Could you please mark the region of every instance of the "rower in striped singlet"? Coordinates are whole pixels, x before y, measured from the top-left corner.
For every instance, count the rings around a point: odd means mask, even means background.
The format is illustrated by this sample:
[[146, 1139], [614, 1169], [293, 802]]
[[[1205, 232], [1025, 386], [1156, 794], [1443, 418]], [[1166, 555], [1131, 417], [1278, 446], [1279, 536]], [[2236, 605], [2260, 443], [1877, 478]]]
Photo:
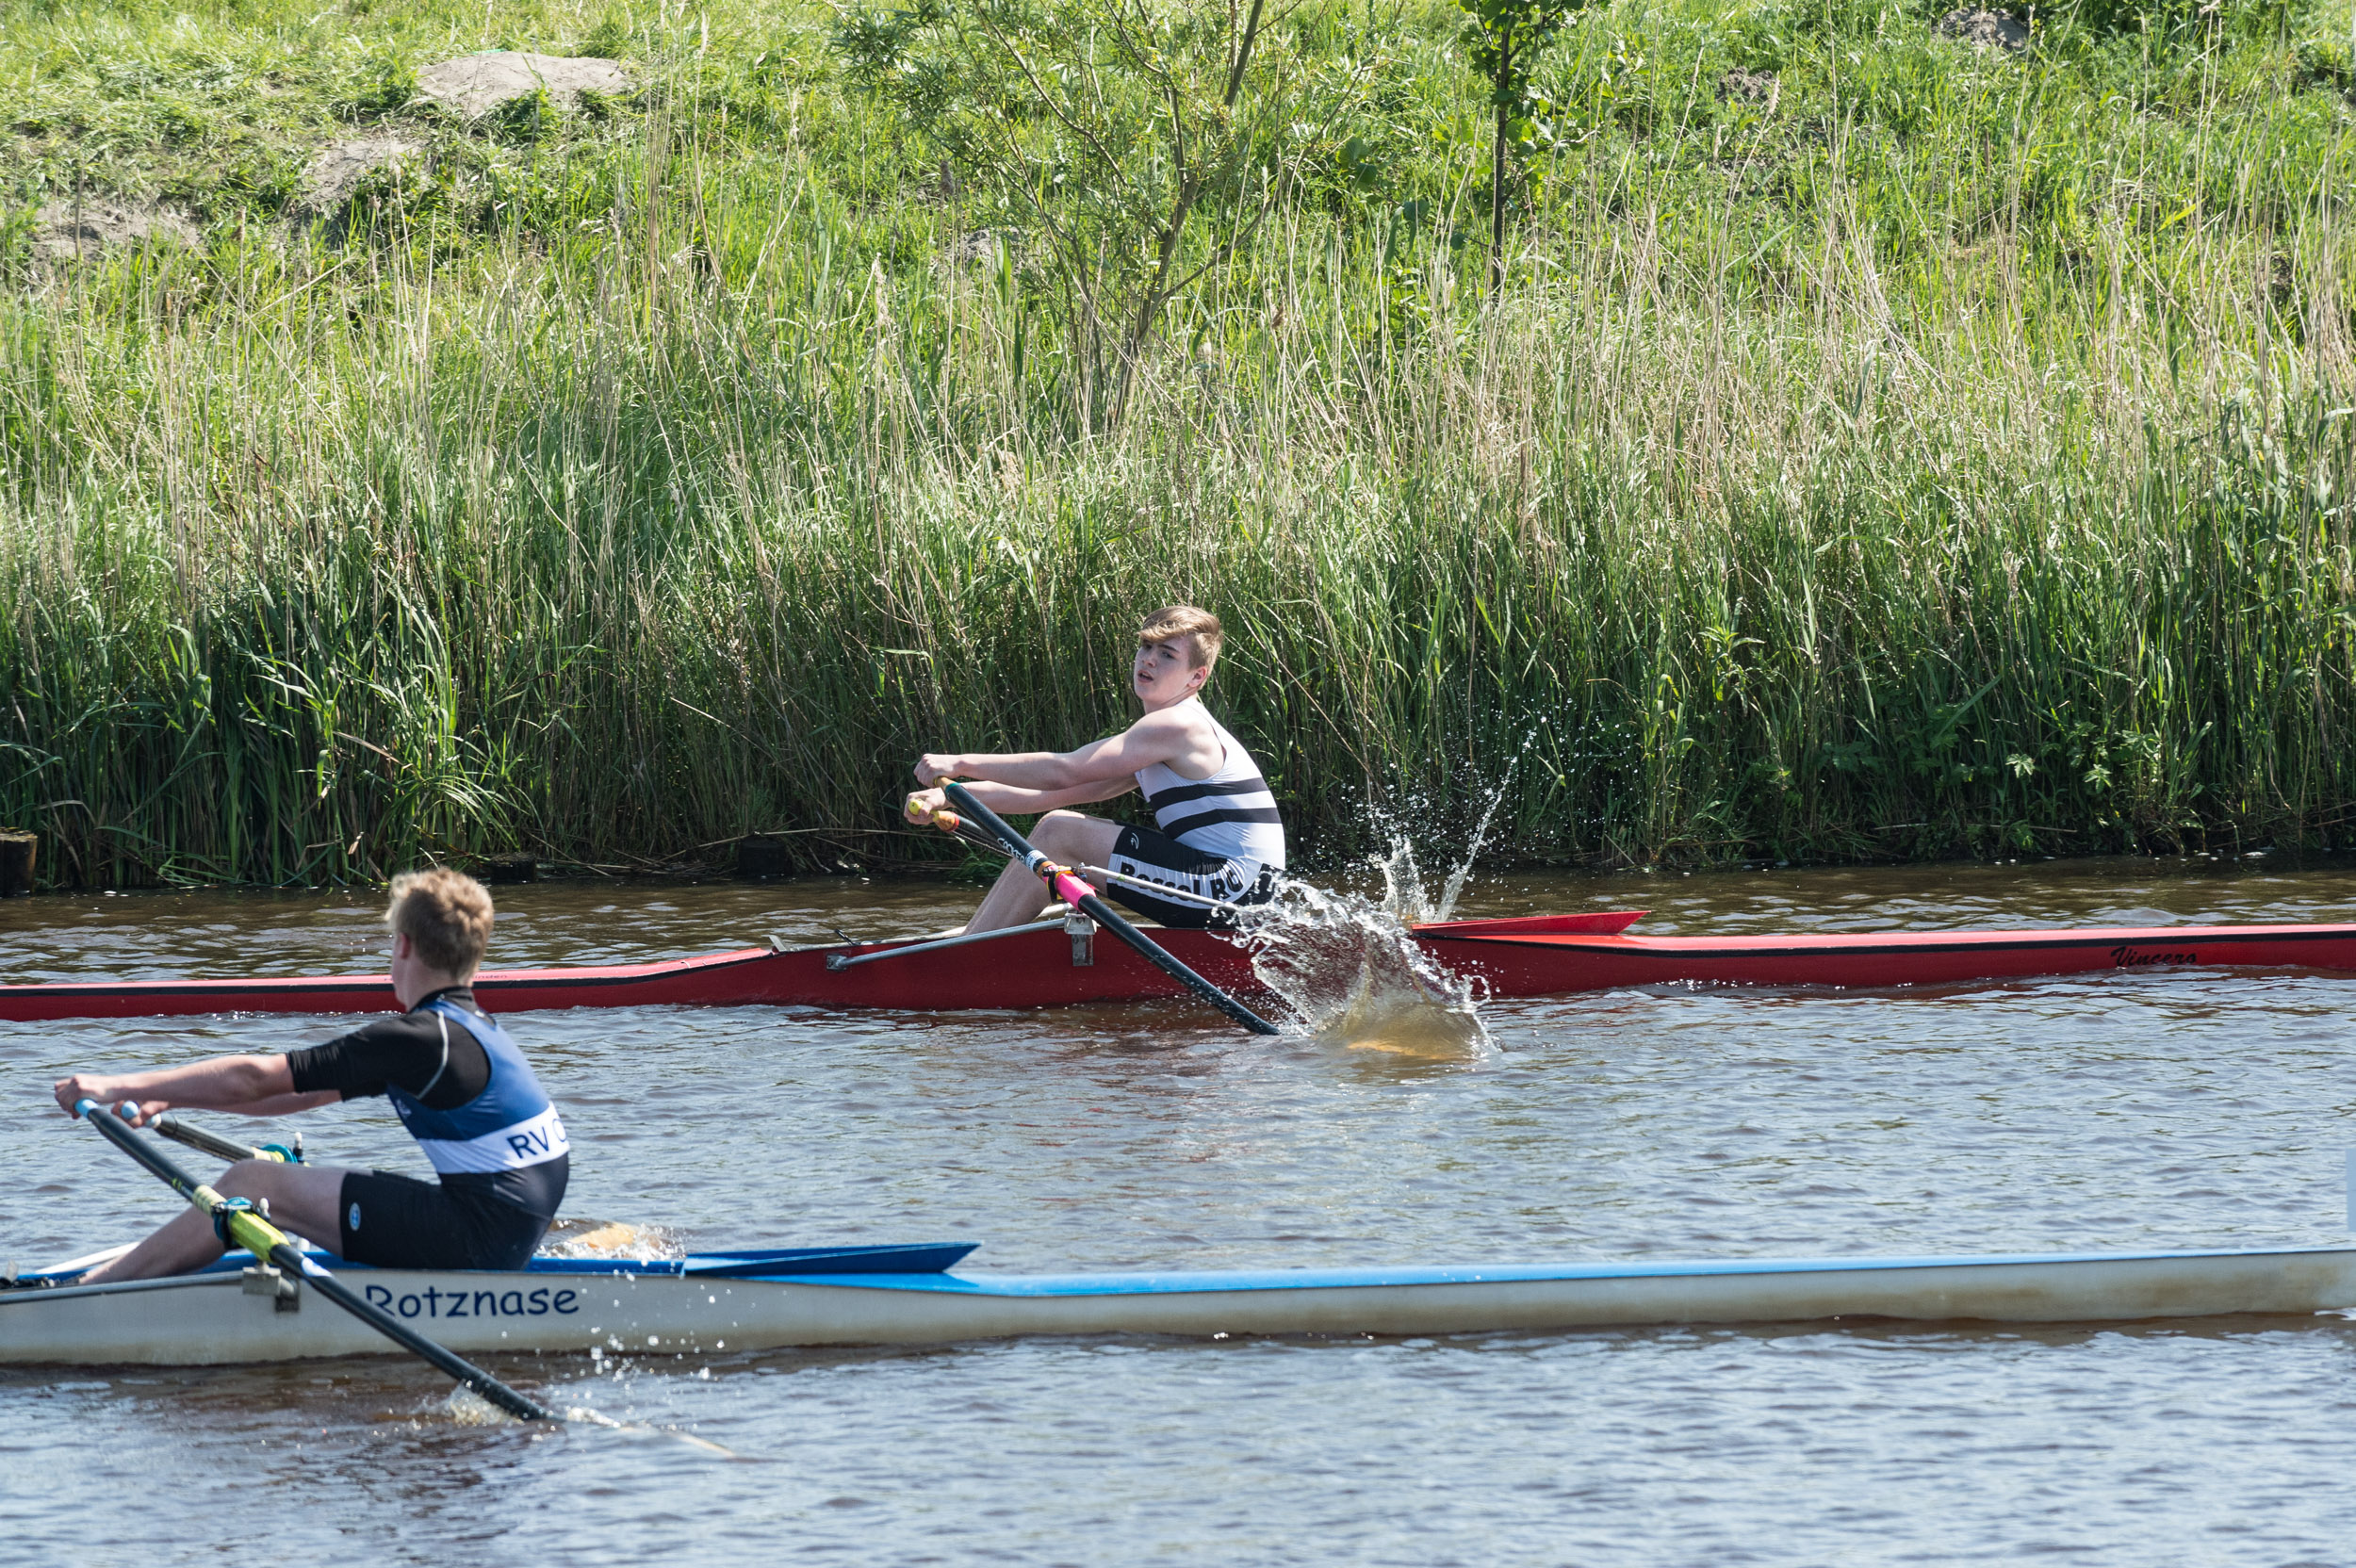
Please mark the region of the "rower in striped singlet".
[[[1209, 776], [1191, 780], [1161, 761], [1140, 768], [1134, 776], [1159, 830], [1124, 825], [1116, 841], [1108, 869], [1236, 906], [1266, 901], [1285, 863], [1285, 838], [1274, 798], [1252, 759], [1239, 742], [1205, 711], [1203, 716], [1221, 746], [1222, 762]], [[1170, 926], [1205, 924], [1203, 907], [1113, 883], [1108, 895]], [[1186, 704], [1201, 708], [1200, 697], [1188, 697]]]
[[[1274, 797], [1251, 755], [1204, 708], [1200, 696], [1220, 651], [1223, 633], [1216, 615], [1196, 607], [1176, 606], [1155, 611], [1140, 626], [1131, 684], [1146, 713], [1124, 732], [1066, 753], [926, 754], [915, 768], [922, 789], [908, 798], [908, 815], [919, 822], [944, 804], [940, 782], [960, 777], [983, 803], [1003, 815], [1043, 813], [1029, 836], [1037, 848], [1059, 864], [1098, 866], [1179, 892], [1238, 906], [1267, 901], [1285, 862], [1285, 839]], [[965, 929], [973, 934], [1031, 921], [1045, 907], [1049, 892], [1022, 864], [1009, 864]], [[1107, 896], [1168, 925], [1199, 927], [1231, 921], [1225, 912], [1118, 881], [1090, 877]], [[1141, 789], [1156, 826], [1126, 825], [1063, 808], [1115, 798]]]

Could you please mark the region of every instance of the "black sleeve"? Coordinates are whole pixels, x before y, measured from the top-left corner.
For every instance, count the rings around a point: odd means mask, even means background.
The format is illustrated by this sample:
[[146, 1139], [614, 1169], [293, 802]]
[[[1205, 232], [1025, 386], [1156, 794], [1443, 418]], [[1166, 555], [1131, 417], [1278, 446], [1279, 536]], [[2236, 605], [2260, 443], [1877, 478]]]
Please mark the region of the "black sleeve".
[[286, 1054], [295, 1093], [338, 1090], [345, 1099], [383, 1096], [388, 1084], [398, 1084], [414, 1094], [423, 1087], [442, 1065], [443, 1045], [435, 1019], [412, 1014], [372, 1022], [327, 1043]]

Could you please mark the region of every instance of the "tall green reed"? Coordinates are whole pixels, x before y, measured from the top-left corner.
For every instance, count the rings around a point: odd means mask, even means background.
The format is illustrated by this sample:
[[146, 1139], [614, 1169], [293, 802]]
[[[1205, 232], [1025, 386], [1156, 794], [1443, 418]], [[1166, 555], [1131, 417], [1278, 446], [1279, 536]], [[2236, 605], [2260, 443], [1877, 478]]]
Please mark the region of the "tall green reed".
[[[1931, 129], [1971, 177], [1902, 186], [1867, 144], [1898, 108], [1801, 127], [1735, 118], [1661, 139], [1680, 110], [1656, 71], [1644, 135], [1607, 116], [1577, 179], [1561, 179], [1494, 309], [1440, 208], [1380, 224], [1303, 207], [1178, 312], [1118, 433], [1084, 433], [1057, 330], [1018, 241], [957, 261], [955, 212], [847, 197], [807, 155], [722, 162], [661, 107], [608, 188], [572, 188], [559, 217], [468, 239], [447, 206], [396, 204], [339, 247], [215, 235], [204, 254], [131, 256], [3, 306], [0, 812], [57, 836], [58, 872], [87, 880], [321, 881], [527, 844], [563, 859], [630, 866], [691, 858], [746, 830], [789, 830], [812, 866], [940, 853], [891, 814], [917, 751], [1070, 745], [1121, 723], [1127, 634], [1138, 612], [1176, 598], [1212, 604], [1233, 628], [1212, 700], [1260, 752], [1313, 858], [1332, 863], [1379, 834], [1368, 802], [1444, 835], [1513, 769], [1503, 854], [1612, 862], [2148, 848], [2341, 836], [2350, 797], [2349, 337], [2344, 148], [2190, 108], [2058, 172], [2042, 148], [2085, 132], [2083, 102], [2022, 79], [1890, 71], [1843, 88], [1864, 102], [1927, 91]], [[1563, 69], [1585, 72], [1621, 44], [1598, 34]], [[2223, 176], [2235, 164], [2299, 174], [2275, 184]]]

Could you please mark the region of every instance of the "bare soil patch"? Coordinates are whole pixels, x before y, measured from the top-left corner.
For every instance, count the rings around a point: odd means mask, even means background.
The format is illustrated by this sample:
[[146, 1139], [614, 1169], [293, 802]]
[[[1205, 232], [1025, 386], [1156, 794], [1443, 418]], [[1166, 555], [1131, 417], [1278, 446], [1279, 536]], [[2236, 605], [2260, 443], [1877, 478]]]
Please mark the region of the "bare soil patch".
[[2004, 12], [1984, 8], [1956, 9], [1942, 17], [1934, 26], [1938, 34], [1970, 42], [1983, 49], [1994, 47], [2014, 53], [2027, 49], [2031, 41], [2031, 30], [2020, 20]]
[[323, 148], [304, 169], [301, 184], [300, 209], [314, 215], [340, 211], [366, 178], [401, 159], [422, 154], [427, 144], [422, 138], [396, 133], [379, 133], [342, 140]]
[[1738, 68], [1729, 70], [1721, 76], [1718, 86], [1718, 96], [1722, 102], [1739, 102], [1759, 106], [1763, 113], [1774, 114], [1779, 101], [1781, 84], [1773, 73], [1754, 73]]
[[94, 258], [106, 250], [149, 240], [192, 246], [199, 238], [196, 227], [185, 215], [168, 208], [107, 198], [53, 202], [40, 210], [33, 239], [35, 261], [50, 266]]
[[496, 51], [441, 62], [418, 72], [420, 95], [466, 119], [477, 119], [511, 100], [544, 90], [554, 106], [566, 111], [577, 107], [582, 90], [617, 95], [632, 90], [631, 79], [614, 61], [597, 58], [554, 57], [517, 51]]

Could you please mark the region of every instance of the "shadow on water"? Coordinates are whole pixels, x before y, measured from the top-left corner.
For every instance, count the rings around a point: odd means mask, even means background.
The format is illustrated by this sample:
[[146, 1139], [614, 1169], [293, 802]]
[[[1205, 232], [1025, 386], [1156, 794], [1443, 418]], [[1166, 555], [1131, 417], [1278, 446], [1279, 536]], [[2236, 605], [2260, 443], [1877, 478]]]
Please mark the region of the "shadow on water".
[[[1342, 1353], [1373, 1346], [1450, 1355], [1519, 1356], [1582, 1346], [1688, 1349], [1744, 1346], [1819, 1354], [1976, 1352], [2001, 1347], [2063, 1351], [2106, 1342], [2340, 1341], [2356, 1350], [2356, 1322], [2344, 1313], [2314, 1315], [2246, 1315], [2095, 1323], [1915, 1322], [1870, 1315], [1829, 1321], [1667, 1325], [1435, 1334], [1042, 1335], [928, 1345], [831, 1346], [709, 1353], [477, 1356], [488, 1371], [555, 1408], [630, 1410], [630, 1396], [657, 1387], [935, 1364], [1095, 1348], [1195, 1356], [1276, 1349]], [[225, 1425], [265, 1419], [280, 1431], [352, 1429], [414, 1437], [446, 1458], [586, 1429], [574, 1425], [536, 1426], [480, 1412], [478, 1401], [390, 1355], [228, 1366], [138, 1367], [0, 1368], [0, 1397], [39, 1396], [44, 1403], [78, 1406], [86, 1418], [104, 1407], [122, 1419], [161, 1418]]]

